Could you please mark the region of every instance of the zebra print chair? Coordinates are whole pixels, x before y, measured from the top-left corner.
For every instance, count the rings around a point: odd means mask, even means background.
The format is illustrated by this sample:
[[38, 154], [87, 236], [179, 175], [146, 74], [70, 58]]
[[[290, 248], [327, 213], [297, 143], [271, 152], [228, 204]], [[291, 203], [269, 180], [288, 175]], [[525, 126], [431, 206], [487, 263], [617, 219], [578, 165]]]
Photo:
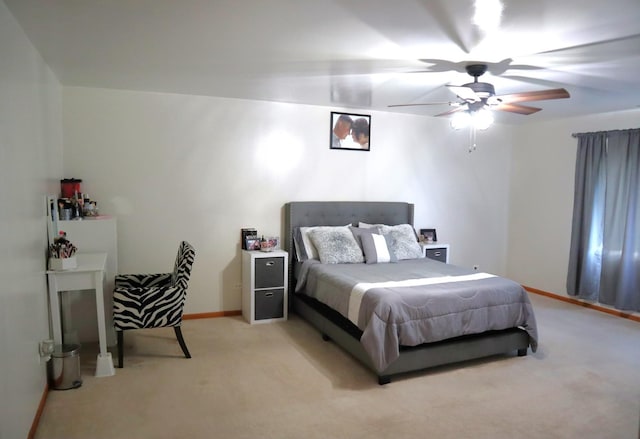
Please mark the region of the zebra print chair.
[[191, 358], [181, 332], [181, 324], [188, 283], [195, 255], [195, 248], [186, 241], [180, 243], [173, 273], [149, 274], [137, 274], [117, 275], [115, 279], [115, 285], [113, 297], [113, 317], [117, 338], [119, 367], [123, 368], [123, 333], [127, 330], [147, 328], [173, 327], [178, 342], [186, 358]]

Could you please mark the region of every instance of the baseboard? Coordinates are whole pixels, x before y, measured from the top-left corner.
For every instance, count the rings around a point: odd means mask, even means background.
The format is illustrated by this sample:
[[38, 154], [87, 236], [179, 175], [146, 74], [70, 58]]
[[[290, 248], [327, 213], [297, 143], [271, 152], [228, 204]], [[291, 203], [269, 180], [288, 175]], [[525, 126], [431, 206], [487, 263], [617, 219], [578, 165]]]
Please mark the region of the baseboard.
[[38, 408], [33, 420], [32, 425], [29, 431], [27, 438], [32, 439], [34, 438], [38, 427], [41, 416], [44, 410], [45, 405], [48, 394], [49, 389], [48, 382], [45, 386]]
[[205, 313], [183, 314], [183, 320], [197, 319], [212, 318], [232, 316], [238, 316], [242, 314], [241, 310], [234, 310], [230, 311], [209, 312]]
[[628, 319], [633, 321], [640, 322], [640, 315], [625, 312], [609, 308], [569, 297], [522, 285], [527, 291], [569, 303], [592, 309], [612, 315], [619, 317]]

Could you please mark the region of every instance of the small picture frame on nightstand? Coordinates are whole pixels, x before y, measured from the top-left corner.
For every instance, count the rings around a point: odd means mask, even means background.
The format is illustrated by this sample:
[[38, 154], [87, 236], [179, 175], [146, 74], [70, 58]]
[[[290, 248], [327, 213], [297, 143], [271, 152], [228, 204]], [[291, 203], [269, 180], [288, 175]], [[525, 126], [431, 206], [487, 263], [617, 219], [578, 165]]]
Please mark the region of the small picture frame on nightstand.
[[432, 229], [420, 229], [420, 240], [424, 242], [430, 243], [433, 242], [437, 242], [437, 238], [436, 229], [434, 228]]
[[267, 238], [268, 245], [271, 250], [280, 250], [280, 241], [279, 237], [275, 236], [271, 236]]
[[260, 240], [261, 239], [256, 236], [247, 236], [245, 239], [245, 243], [246, 250], [260, 250]]

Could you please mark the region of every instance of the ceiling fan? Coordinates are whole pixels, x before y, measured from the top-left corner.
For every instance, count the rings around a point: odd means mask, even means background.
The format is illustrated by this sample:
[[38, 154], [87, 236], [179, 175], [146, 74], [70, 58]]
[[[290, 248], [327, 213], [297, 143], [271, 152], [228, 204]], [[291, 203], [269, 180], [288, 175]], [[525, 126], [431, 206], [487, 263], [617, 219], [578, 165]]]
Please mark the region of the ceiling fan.
[[496, 95], [494, 86], [489, 83], [481, 82], [477, 79], [487, 71], [487, 64], [473, 63], [465, 66], [467, 73], [474, 78], [473, 82], [459, 86], [447, 85], [457, 96], [461, 100], [453, 102], [402, 104], [389, 105], [389, 107], [395, 107], [429, 105], [440, 105], [447, 104], [456, 108], [436, 115], [437, 116], [447, 116], [460, 111], [476, 112], [482, 109], [489, 109], [527, 115], [540, 111], [542, 108], [520, 105], [520, 102], [569, 98], [569, 93], [563, 88], [551, 89], [502, 95]]

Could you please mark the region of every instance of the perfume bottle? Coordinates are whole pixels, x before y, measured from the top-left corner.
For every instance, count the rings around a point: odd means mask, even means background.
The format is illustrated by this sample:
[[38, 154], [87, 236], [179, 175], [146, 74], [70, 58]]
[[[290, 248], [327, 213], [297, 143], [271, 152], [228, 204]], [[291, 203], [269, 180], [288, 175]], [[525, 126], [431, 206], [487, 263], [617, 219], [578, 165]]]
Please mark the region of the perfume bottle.
[[260, 247], [261, 251], [268, 251], [270, 250], [268, 241], [264, 238], [264, 236], [263, 234], [260, 240]]

